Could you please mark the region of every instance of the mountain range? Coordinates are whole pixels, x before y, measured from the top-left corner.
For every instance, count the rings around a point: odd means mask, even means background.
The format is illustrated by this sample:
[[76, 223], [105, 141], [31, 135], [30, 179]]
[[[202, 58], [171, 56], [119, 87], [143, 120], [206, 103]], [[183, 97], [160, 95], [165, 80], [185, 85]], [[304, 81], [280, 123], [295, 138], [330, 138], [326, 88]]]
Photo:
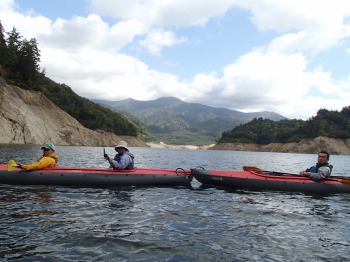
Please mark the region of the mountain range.
[[272, 112], [265, 111], [248, 113], [222, 108], [213, 107], [197, 103], [188, 103], [174, 97], [164, 97], [153, 100], [145, 101], [135, 100], [131, 98], [119, 101], [97, 100], [92, 100], [93, 102], [104, 105], [133, 119], [144, 126], [149, 131], [161, 141], [168, 144], [181, 145], [187, 144], [198, 145], [203, 145], [213, 143], [220, 137], [222, 132], [230, 130], [236, 126], [247, 122], [255, 118], [259, 118], [270, 119], [276, 121], [287, 118], [279, 114]]

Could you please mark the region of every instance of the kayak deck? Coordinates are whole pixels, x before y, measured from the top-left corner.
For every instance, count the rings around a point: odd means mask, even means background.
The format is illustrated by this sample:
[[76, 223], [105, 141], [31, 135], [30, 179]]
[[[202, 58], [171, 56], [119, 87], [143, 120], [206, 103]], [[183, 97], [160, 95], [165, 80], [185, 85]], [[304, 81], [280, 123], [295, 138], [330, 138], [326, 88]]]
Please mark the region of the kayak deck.
[[202, 168], [191, 168], [191, 172], [195, 179], [205, 185], [213, 186], [234, 188], [238, 189], [263, 190], [285, 191], [294, 192], [326, 193], [350, 193], [350, 185], [338, 178], [332, 178], [324, 180], [320, 182], [316, 182], [306, 177], [296, 176], [296, 175], [274, 172], [234, 171], [212, 170], [206, 170]]
[[177, 186], [185, 186], [190, 185], [192, 178], [191, 172], [180, 168], [174, 170], [160, 169], [137, 168], [130, 170], [117, 170], [102, 168], [79, 168], [63, 167], [49, 168], [33, 171], [26, 171], [16, 168], [11, 171], [6, 170], [8, 165], [0, 164], [0, 183], [5, 184], [28, 185], [59, 185], [82, 186], [154, 186], [158, 185]]

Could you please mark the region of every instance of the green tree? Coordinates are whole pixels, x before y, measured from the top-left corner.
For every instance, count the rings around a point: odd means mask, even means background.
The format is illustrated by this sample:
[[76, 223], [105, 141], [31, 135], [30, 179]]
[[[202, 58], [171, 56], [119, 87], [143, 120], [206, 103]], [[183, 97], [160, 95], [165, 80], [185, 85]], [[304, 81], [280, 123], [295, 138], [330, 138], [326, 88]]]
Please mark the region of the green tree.
[[34, 86], [36, 83], [39, 74], [38, 72], [40, 69], [39, 63], [40, 61], [40, 51], [39, 51], [37, 46], [37, 42], [35, 38], [34, 38], [29, 41], [25, 39], [22, 41], [19, 52], [19, 60], [18, 69], [21, 79], [21, 81], [27, 85], [28, 86]]
[[22, 37], [16, 29], [17, 28], [13, 27], [12, 31], [8, 32], [7, 31], [8, 37], [6, 41], [7, 45], [7, 52], [5, 56], [4, 66], [8, 69], [9, 73], [9, 77], [13, 82], [14, 83], [19, 83], [21, 82], [20, 78], [20, 74], [18, 70], [19, 60], [20, 51], [21, 45], [21, 39]]
[[7, 48], [5, 36], [5, 32], [4, 28], [1, 23], [1, 20], [0, 23], [0, 65], [2, 65], [4, 64], [7, 51]]

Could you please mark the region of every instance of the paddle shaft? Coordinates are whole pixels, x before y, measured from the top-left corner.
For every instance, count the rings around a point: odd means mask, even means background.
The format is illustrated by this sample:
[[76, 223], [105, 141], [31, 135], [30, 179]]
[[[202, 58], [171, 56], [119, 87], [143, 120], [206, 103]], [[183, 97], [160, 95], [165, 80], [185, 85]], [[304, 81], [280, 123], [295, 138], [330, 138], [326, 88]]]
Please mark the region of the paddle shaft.
[[[269, 171], [263, 170], [257, 167], [253, 166], [243, 166], [243, 170], [246, 171], [263, 172], [269, 172], [277, 174], [282, 174], [296, 176], [301, 176], [298, 174], [294, 174], [279, 172], [273, 171]], [[350, 178], [349, 177], [339, 176], [330, 176], [330, 178], [336, 178], [349, 179], [350, 181]]]

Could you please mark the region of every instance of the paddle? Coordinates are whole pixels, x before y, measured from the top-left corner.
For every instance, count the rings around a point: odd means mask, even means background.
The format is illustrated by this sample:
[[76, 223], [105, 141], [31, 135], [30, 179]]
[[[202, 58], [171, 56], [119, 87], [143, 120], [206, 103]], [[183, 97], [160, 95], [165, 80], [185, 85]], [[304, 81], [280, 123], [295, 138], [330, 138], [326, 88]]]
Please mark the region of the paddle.
[[[269, 172], [277, 174], [282, 174], [296, 176], [301, 176], [298, 174], [293, 174], [278, 172], [273, 171], [269, 171], [263, 170], [257, 167], [253, 166], [243, 166], [243, 170], [245, 171], [262, 172]], [[342, 178], [338, 180], [338, 181], [345, 185], [350, 186], [350, 178], [339, 176], [332, 176], [329, 178]]]
[[243, 170], [246, 171], [247, 171], [262, 172], [263, 170], [254, 166], [243, 166]]
[[279, 174], [292, 175], [297, 176], [301, 176], [298, 174], [294, 174], [279, 172], [273, 171], [269, 171], [263, 170], [257, 167], [253, 166], [243, 166], [243, 170], [246, 171], [261, 172], [265, 172]]
[[349, 186], [350, 186], [350, 178], [342, 178], [344, 179], [340, 179], [339, 182], [341, 182], [341, 183], [346, 185]]
[[108, 153], [107, 155], [104, 147], [103, 150], [103, 157], [106, 159], [110, 158], [108, 156]]
[[17, 167], [16, 161], [14, 160], [9, 160], [7, 168], [7, 171], [11, 171], [16, 167]]

